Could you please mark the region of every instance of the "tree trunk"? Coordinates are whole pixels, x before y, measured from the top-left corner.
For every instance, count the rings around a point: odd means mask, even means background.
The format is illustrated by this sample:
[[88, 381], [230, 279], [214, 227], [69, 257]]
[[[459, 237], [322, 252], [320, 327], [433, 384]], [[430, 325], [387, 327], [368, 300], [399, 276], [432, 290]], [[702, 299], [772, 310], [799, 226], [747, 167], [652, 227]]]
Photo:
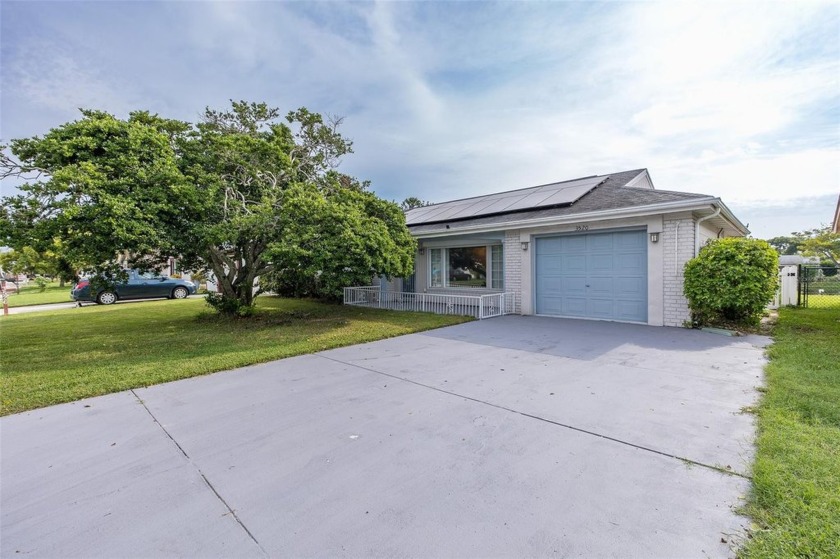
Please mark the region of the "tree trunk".
[[59, 280], [59, 287], [65, 287], [65, 279], [62, 277], [60, 277]]
[[249, 261], [248, 251], [241, 251], [239, 257], [226, 254], [222, 249], [211, 247], [209, 251], [210, 255], [211, 266], [221, 292], [222, 299], [229, 302], [215, 307], [220, 313], [232, 316], [246, 314], [250, 311], [242, 311], [253, 306], [255, 297], [253, 284], [254, 276], [252, 272], [254, 263]]

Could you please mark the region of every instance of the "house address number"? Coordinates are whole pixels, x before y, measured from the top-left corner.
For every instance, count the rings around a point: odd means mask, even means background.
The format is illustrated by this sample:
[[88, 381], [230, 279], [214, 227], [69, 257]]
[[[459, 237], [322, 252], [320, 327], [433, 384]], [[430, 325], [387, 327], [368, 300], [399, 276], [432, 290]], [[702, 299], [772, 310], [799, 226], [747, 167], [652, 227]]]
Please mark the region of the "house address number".
[[576, 225], [575, 228], [576, 231], [588, 231], [589, 229], [589, 225]]

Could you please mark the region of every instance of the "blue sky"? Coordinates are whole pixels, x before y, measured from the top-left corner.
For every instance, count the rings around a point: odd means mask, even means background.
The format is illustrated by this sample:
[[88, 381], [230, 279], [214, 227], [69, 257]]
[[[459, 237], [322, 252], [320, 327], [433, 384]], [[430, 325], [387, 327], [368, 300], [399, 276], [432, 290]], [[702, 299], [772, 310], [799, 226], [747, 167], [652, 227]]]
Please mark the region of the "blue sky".
[[379, 196], [398, 200], [411, 195], [438, 201], [647, 166], [658, 188], [719, 195], [760, 238], [825, 224], [832, 218], [840, 183], [840, 3], [691, 3], [429, 2], [405, 3], [167, 2], [3, 2], [0, 6], [2, 53], [2, 139], [37, 135], [78, 116], [77, 107], [104, 109], [123, 116], [132, 109], [147, 109], [169, 117], [195, 120], [205, 106], [223, 107], [230, 98], [268, 102], [285, 110], [304, 106], [319, 112], [345, 116], [343, 133], [354, 141], [355, 153], [345, 160], [340, 170], [371, 182]]

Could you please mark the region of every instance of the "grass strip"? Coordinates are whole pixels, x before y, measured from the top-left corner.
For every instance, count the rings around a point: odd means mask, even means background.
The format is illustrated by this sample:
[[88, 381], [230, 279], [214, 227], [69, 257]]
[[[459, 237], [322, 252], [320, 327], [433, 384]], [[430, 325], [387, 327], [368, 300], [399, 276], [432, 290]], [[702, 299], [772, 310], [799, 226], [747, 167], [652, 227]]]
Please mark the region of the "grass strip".
[[775, 342], [769, 349], [770, 361], [766, 367], [767, 387], [758, 409], [758, 425], [757, 454], [753, 472], [753, 487], [745, 511], [755, 521], [750, 537], [739, 552], [742, 558], [812, 557], [840, 557], [840, 309], [800, 308], [783, 308], [774, 331]]
[[45, 304], [68, 302], [72, 302], [70, 296], [71, 286], [60, 287], [56, 284], [50, 284], [42, 293], [37, 287], [31, 286], [22, 287], [19, 292], [11, 291], [8, 294], [8, 301], [9, 307], [16, 307]]
[[301, 300], [261, 297], [254, 317], [228, 320], [215, 315], [200, 298], [146, 302], [108, 306], [93, 306], [0, 317], [0, 388], [2, 403], [1, 416], [68, 401], [176, 380], [257, 363], [426, 330], [469, 321], [468, 317], [370, 309]]

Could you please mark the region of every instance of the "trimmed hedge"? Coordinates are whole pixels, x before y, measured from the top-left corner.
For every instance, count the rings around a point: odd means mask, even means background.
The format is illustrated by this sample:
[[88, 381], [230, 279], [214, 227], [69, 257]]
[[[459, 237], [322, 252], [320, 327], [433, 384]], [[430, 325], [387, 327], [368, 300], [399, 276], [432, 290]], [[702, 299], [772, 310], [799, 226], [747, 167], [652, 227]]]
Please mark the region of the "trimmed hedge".
[[688, 301], [695, 325], [719, 323], [732, 323], [748, 325], [757, 325], [766, 306], [774, 298], [778, 281], [778, 254], [766, 241], [748, 238], [725, 238], [711, 241], [701, 249], [697, 257], [686, 263], [685, 270], [684, 293]]

